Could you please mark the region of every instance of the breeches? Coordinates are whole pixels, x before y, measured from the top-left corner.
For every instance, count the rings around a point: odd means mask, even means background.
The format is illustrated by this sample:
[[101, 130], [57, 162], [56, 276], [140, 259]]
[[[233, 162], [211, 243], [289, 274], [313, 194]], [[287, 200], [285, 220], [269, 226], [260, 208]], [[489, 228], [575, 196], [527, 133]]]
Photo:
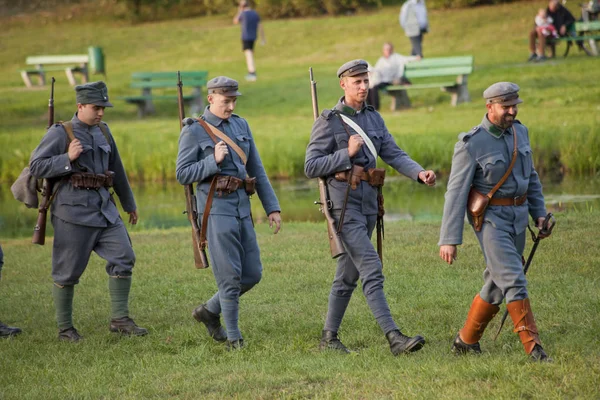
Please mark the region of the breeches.
[[259, 282], [262, 276], [262, 265], [260, 259], [260, 254], [251, 217], [241, 218], [219, 215], [209, 215], [207, 233], [208, 244], [213, 271], [217, 284], [221, 301], [227, 300], [237, 302], [242, 286], [249, 287], [253, 286]]
[[[350, 297], [357, 284], [357, 280], [361, 279], [364, 296], [368, 298], [373, 292], [383, 289], [384, 277], [382, 271], [382, 265], [377, 253], [372, 244], [370, 238], [376, 223], [376, 215], [366, 216], [355, 210], [347, 209], [344, 220], [342, 232], [342, 239], [346, 252], [338, 258], [337, 267], [331, 293], [340, 297]], [[337, 222], [339, 219], [339, 211], [335, 211], [334, 216]]]
[[494, 305], [500, 305], [504, 297], [507, 303], [528, 298], [527, 283], [523, 270], [522, 255], [524, 250], [526, 238], [526, 230], [517, 235], [513, 233], [497, 229], [488, 223], [484, 223], [481, 232], [475, 232], [485, 258], [486, 268], [483, 275], [484, 283], [480, 295], [483, 300]]
[[115, 223], [103, 228], [77, 225], [67, 222], [52, 215], [52, 222], [54, 229], [54, 238], [52, 258], [52, 277], [54, 282], [60, 285], [73, 285], [78, 283], [80, 278], [87, 266], [92, 251], [96, 252], [100, 257], [106, 260], [106, 271], [109, 276], [131, 276], [135, 261], [135, 256], [128, 233], [123, 222], [120, 218]]

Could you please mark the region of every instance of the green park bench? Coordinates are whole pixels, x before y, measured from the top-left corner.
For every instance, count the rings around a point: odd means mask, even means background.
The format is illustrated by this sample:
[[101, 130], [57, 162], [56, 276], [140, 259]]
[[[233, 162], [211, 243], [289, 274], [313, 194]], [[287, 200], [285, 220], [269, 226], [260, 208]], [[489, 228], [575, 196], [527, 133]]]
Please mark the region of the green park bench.
[[571, 30], [571, 34], [567, 36], [558, 38], [550, 39], [549, 44], [553, 57], [555, 53], [555, 44], [562, 42], [567, 42], [567, 46], [564, 55], [566, 58], [572, 45], [577, 42], [583, 42], [583, 49], [589, 56], [599, 56], [598, 47], [596, 42], [600, 40], [600, 21], [596, 20], [597, 21], [579, 22], [575, 22], [574, 26]]
[[64, 71], [70, 84], [74, 86], [78, 83], [74, 74], [80, 74], [82, 83], [88, 82], [90, 72], [96, 74], [100, 73], [105, 74], [104, 54], [100, 47], [88, 47], [88, 54], [64, 55], [45, 55], [31, 56], [27, 57], [25, 63], [29, 66], [35, 66], [33, 67], [20, 70], [21, 76], [27, 88], [33, 87], [31, 76], [38, 76], [38, 86], [44, 86], [46, 83], [46, 73], [52, 71]]
[[385, 89], [388, 95], [392, 96], [391, 110], [396, 110], [407, 108], [411, 106], [407, 92], [435, 88], [442, 88], [440, 90], [451, 93], [451, 105], [454, 106], [461, 103], [470, 101], [467, 83], [467, 76], [472, 73], [474, 60], [473, 56], [457, 56], [453, 57], [449, 57], [427, 58], [422, 60], [405, 64], [405, 77], [413, 83], [409, 85], [395, 85], [389, 86]]
[[[178, 100], [177, 92], [173, 89], [177, 89], [177, 72], [173, 71], [171, 72], [134, 72], [131, 76], [131, 87], [137, 89], [141, 89], [141, 95], [119, 97], [120, 99], [138, 106], [138, 116], [141, 118], [155, 112], [154, 100]], [[185, 104], [190, 106], [191, 114], [200, 114], [203, 110], [203, 89], [207, 83], [208, 71], [181, 71], [181, 78], [184, 91], [188, 88], [192, 88], [191, 93], [186, 94], [184, 93], [183, 98]], [[157, 88], [160, 93], [157, 93]]]

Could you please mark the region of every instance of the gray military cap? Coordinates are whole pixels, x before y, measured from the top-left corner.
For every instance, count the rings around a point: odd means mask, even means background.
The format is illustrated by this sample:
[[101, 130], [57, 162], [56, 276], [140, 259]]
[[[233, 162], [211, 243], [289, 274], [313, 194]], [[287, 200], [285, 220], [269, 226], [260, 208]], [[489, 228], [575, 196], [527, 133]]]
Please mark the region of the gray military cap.
[[76, 100], [78, 104], [91, 104], [106, 107], [113, 107], [113, 104], [109, 102], [107, 86], [103, 81], [98, 81], [79, 85], [75, 87], [76, 95]]
[[208, 94], [220, 94], [226, 96], [240, 96], [241, 94], [238, 90], [239, 86], [237, 81], [233, 79], [223, 76], [219, 76], [210, 80], [207, 84], [207, 88]]
[[519, 97], [518, 90], [519, 92], [520, 88], [517, 84], [509, 82], [497, 82], [490, 86], [483, 92], [483, 96], [486, 100], [487, 104], [497, 103], [504, 106], [509, 106], [519, 104], [523, 102]]
[[366, 73], [368, 72], [368, 65], [367, 61], [360, 59], [354, 59], [356, 60], [349, 61], [344, 64], [339, 68], [336, 75], [340, 78], [348, 76], [354, 76]]

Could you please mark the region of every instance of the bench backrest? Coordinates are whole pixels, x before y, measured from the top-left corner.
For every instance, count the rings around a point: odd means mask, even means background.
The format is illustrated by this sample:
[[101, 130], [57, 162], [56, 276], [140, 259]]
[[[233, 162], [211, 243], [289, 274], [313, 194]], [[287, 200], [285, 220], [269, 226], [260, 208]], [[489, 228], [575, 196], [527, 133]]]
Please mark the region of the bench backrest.
[[600, 21], [590, 21], [588, 22], [576, 22], [575, 25], [575, 29], [578, 33], [579, 32], [600, 31]]
[[409, 63], [405, 65], [405, 74], [407, 78], [437, 77], [444, 76], [450, 76], [467, 75], [472, 73], [474, 60], [473, 56], [457, 56], [455, 57], [449, 57], [427, 58], [422, 60]]
[[89, 55], [45, 55], [43, 56], [30, 56], [26, 58], [26, 65], [36, 65], [59, 64], [81, 64], [89, 62]]
[[[177, 72], [173, 71], [167, 72], [136, 72], [132, 73], [131, 77], [132, 81], [141, 80], [157, 80], [172, 81], [175, 85], [177, 82]], [[208, 75], [208, 71], [180, 71], [181, 78], [184, 85], [186, 84], [186, 80], [202, 80], [207, 81]]]

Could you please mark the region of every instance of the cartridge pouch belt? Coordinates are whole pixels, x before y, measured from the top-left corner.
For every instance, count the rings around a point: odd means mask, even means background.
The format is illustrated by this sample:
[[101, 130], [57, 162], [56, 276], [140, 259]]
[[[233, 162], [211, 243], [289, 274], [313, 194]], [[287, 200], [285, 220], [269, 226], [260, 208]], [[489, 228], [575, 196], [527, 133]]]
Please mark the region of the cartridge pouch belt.
[[335, 173], [334, 178], [338, 181], [347, 182], [349, 181], [352, 189], [356, 190], [361, 181], [365, 181], [374, 187], [379, 187], [383, 186], [385, 177], [385, 169], [381, 168], [374, 168], [367, 170], [361, 166], [354, 165], [351, 170], [340, 171]]
[[80, 189], [93, 190], [98, 190], [103, 187], [108, 188], [112, 187], [114, 182], [114, 171], [105, 171], [105, 174], [98, 174], [82, 172], [73, 173], [68, 179], [74, 188]]
[[492, 197], [490, 200], [489, 205], [496, 206], [519, 206], [523, 204], [524, 204], [527, 199], [527, 194], [523, 194], [522, 196], [518, 196], [513, 198], [496, 198]]
[[234, 192], [243, 187], [248, 195], [255, 194], [256, 178], [251, 178], [249, 177], [243, 180], [233, 176], [220, 175], [216, 177], [216, 182], [215, 191], [218, 196], [227, 195]]

